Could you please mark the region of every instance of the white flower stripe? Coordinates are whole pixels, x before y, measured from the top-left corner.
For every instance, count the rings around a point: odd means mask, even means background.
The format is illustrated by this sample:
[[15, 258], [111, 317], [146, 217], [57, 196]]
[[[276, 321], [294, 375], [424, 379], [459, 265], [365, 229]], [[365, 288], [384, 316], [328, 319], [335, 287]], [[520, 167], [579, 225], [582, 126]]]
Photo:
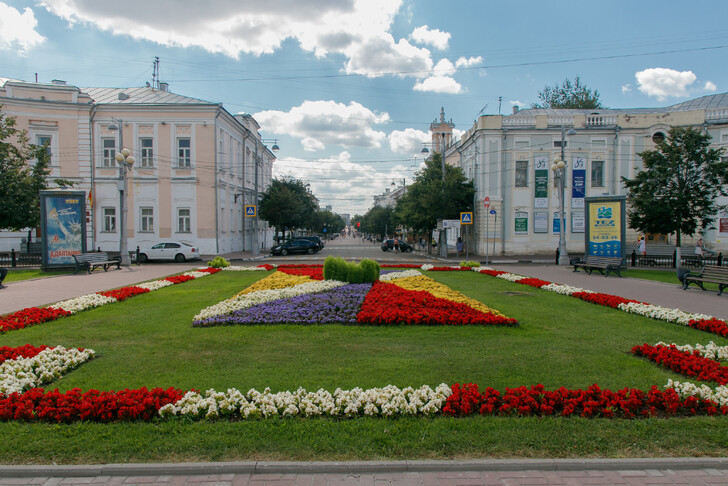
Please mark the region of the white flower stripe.
[[422, 276], [421, 272], [415, 269], [407, 269], [409, 270], [392, 272], [387, 274], [380, 275], [379, 280], [382, 281], [389, 281], [401, 278], [405, 278], [412, 277]]
[[74, 314], [87, 309], [98, 307], [105, 304], [117, 302], [117, 298], [104, 296], [100, 294], [89, 294], [53, 304], [50, 308], [61, 309]]
[[673, 343], [658, 342], [655, 346], [673, 346], [678, 350], [692, 354], [695, 350], [699, 351], [702, 357], [714, 360], [728, 360], [728, 346], [719, 346], [712, 341], [705, 345], [699, 343], [694, 345], [680, 345]]
[[95, 353], [92, 349], [81, 350], [73, 348], [67, 349], [61, 346], [44, 350], [32, 358], [20, 358], [4, 361], [0, 366], [0, 394], [21, 393], [29, 389], [38, 387], [44, 384], [52, 382], [67, 372], [75, 368], [94, 357]]
[[148, 282], [142, 283], [135, 286], [146, 289], [151, 291], [155, 291], [168, 286], [174, 285], [174, 283], [165, 279], [161, 279], [163, 280], [159, 280]]
[[[260, 266], [255, 267], [237, 266], [230, 266], [222, 268], [222, 271], [264, 271], [268, 270], [264, 267]], [[275, 268], [277, 265], [272, 264], [271, 266]]]
[[673, 388], [682, 399], [689, 397], [697, 397], [705, 400], [709, 400], [715, 402], [721, 407], [728, 406], [728, 387], [724, 386], [719, 386], [712, 388], [705, 384], [697, 385], [690, 382], [682, 382], [674, 381], [670, 379], [665, 387], [666, 388]]
[[262, 393], [252, 388], [246, 395], [234, 388], [219, 393], [213, 389], [207, 390], [204, 395], [193, 391], [187, 392], [184, 397], [174, 404], [169, 404], [159, 409], [160, 416], [186, 416], [212, 418], [223, 417], [239, 417], [243, 418], [296, 416], [303, 417], [321, 416], [336, 417], [375, 416], [432, 415], [440, 413], [451, 392], [450, 387], [443, 383], [434, 390], [426, 385], [416, 389], [409, 387], [403, 389], [390, 385], [383, 388], [342, 390], [338, 388], [333, 394], [320, 388], [317, 392], [308, 392], [301, 387], [294, 392], [286, 391], [273, 394], [268, 387]]
[[712, 319], [713, 317], [703, 314], [685, 312], [677, 309], [673, 309], [650, 304], [632, 303], [619, 304], [618, 308], [624, 311], [649, 317], [655, 319], [663, 320], [676, 323], [687, 326], [691, 320], [695, 320]]
[[312, 281], [293, 286], [280, 289], [271, 289], [261, 290], [245, 294], [241, 294], [204, 309], [192, 319], [198, 321], [221, 315], [227, 314], [262, 303], [285, 298], [330, 290], [345, 285], [347, 283], [333, 280], [327, 280], [323, 281]]

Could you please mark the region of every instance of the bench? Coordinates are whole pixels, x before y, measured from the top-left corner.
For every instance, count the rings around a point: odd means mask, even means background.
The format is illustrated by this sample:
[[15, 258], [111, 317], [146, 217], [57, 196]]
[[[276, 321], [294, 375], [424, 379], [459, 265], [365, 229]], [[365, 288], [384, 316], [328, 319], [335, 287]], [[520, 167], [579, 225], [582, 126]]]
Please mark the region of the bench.
[[615, 272], [620, 278], [621, 276], [622, 257], [603, 257], [591, 255], [588, 255], [585, 261], [578, 261], [573, 263], [574, 267], [574, 272], [577, 272], [579, 268], [583, 268], [590, 276], [594, 269], [599, 270], [602, 275], [608, 276], [610, 271]]
[[728, 267], [724, 267], [715, 265], [705, 265], [700, 273], [701, 274], [695, 274], [689, 273], [684, 276], [683, 285], [683, 289], [687, 289], [690, 283], [695, 283], [703, 290], [705, 290], [703, 283], [710, 283], [717, 284], [719, 287], [718, 295], [720, 295], [725, 287], [728, 287]]
[[76, 268], [74, 273], [78, 273], [79, 270], [86, 269], [90, 275], [96, 267], [103, 267], [104, 271], [107, 271], [112, 265], [116, 265], [117, 269], [120, 269], [121, 259], [118, 257], [110, 258], [106, 252], [92, 252], [90, 253], [85, 253], [74, 255], [73, 256], [75, 260]]

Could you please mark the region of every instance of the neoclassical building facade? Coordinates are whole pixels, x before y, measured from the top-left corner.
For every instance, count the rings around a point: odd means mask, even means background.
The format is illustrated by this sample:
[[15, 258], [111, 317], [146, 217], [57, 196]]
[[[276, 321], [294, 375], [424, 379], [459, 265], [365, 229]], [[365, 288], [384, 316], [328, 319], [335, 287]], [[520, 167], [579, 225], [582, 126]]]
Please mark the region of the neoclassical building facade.
[[[257, 122], [249, 115], [232, 115], [220, 104], [174, 94], [162, 83], [161, 88], [79, 88], [58, 80], [48, 84], [0, 79], [0, 104], [4, 113], [16, 117], [19, 128], [26, 129], [32, 143], [50, 142], [51, 160], [48, 188], [54, 189], [53, 180], [61, 178], [74, 182], [74, 189], [86, 192], [87, 247], [118, 252], [120, 239], [120, 170], [114, 156], [124, 147], [130, 151], [135, 160], [132, 169], [127, 172], [126, 192], [126, 224], [129, 249], [146, 246], [165, 239], [182, 241], [199, 247], [202, 254], [207, 255], [249, 250], [269, 245], [272, 238], [266, 222], [259, 221], [256, 233], [252, 219], [244, 216], [245, 205], [255, 205], [255, 194], [264, 191], [270, 184], [275, 156], [263, 143]], [[0, 250], [18, 249], [22, 233], [3, 232], [0, 236]]]
[[[446, 163], [461, 167], [466, 176], [474, 180], [476, 190], [473, 245], [477, 253], [496, 255], [546, 254], [553, 255], [558, 246], [560, 225], [559, 189], [550, 168], [554, 159], [563, 152], [566, 165], [565, 210], [567, 250], [575, 252], [584, 252], [584, 197], [610, 195], [627, 195], [621, 177], [631, 178], [643, 168], [639, 153], [654, 148], [656, 142], [667, 136], [670, 126], [694, 126], [709, 133], [714, 148], [728, 148], [728, 93], [706, 96], [663, 108], [581, 110], [577, 109], [515, 109], [511, 115], [484, 115], [459, 139], [445, 149]], [[728, 213], [716, 214], [715, 228], [704, 230], [702, 235], [709, 248], [728, 254]], [[674, 244], [668, 235], [649, 235], [654, 244]], [[628, 231], [628, 242], [637, 239], [637, 233]], [[683, 246], [690, 245], [690, 239], [684, 239]], [[485, 208], [484, 201], [488, 196], [489, 208]], [[728, 201], [724, 198], [718, 202], [725, 205]]]

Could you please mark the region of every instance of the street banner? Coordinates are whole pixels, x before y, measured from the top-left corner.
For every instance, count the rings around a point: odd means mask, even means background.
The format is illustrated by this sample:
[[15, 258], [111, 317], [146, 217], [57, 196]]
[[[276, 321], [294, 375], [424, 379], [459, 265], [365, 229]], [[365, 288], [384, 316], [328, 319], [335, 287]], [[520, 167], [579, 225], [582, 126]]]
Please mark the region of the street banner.
[[514, 222], [514, 227], [515, 233], [523, 234], [528, 233], [528, 217], [527, 213], [523, 212], [516, 212]]
[[82, 191], [40, 191], [41, 225], [43, 237], [42, 250], [42, 267], [76, 265], [73, 256], [86, 252], [86, 210], [85, 205], [87, 194]]
[[583, 211], [575, 211], [571, 213], [571, 229], [572, 233], [584, 233], [585, 229], [585, 216]]
[[553, 216], [552, 231], [555, 235], [560, 233], [561, 221], [561, 212], [559, 211], [553, 213]]
[[535, 177], [534, 200], [534, 208], [548, 208], [548, 156], [538, 155], [535, 158]]
[[624, 257], [626, 234], [625, 203], [627, 199], [623, 196], [586, 197], [586, 209], [585, 213], [587, 217], [585, 239], [587, 255], [611, 257]]
[[584, 200], [586, 193], [586, 188], [585, 184], [586, 176], [586, 167], [584, 158], [575, 156], [572, 161], [572, 197], [571, 208], [584, 208]]

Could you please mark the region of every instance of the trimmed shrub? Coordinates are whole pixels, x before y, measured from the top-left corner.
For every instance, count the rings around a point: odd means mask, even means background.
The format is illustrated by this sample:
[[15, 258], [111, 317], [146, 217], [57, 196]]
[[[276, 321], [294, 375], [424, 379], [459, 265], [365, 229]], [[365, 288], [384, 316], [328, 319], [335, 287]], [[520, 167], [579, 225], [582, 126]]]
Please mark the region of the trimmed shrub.
[[480, 263], [476, 261], [461, 261], [459, 265], [461, 266], [459, 267], [480, 267]]
[[347, 262], [343, 259], [339, 257], [328, 256], [324, 263], [323, 275], [325, 280], [337, 280], [349, 283], [372, 283], [379, 279], [379, 273], [380, 267], [378, 263], [374, 261], [365, 259], [358, 264]]
[[220, 256], [216, 256], [212, 261], [208, 262], [208, 266], [212, 268], [222, 268], [229, 267], [231, 263], [224, 258]]

